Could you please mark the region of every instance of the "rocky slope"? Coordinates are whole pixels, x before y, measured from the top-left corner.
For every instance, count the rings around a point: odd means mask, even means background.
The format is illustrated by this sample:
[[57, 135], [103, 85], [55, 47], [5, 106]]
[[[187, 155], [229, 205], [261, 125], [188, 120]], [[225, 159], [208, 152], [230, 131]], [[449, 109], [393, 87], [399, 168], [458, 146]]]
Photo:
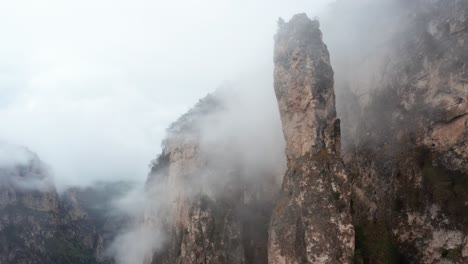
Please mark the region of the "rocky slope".
[[335, 103], [335, 96], [333, 88], [333, 71], [330, 65], [328, 51], [322, 40], [322, 35], [317, 21], [311, 21], [304, 13], [293, 17], [289, 23], [281, 24], [275, 39], [275, 89], [284, 130], [288, 168], [284, 177], [280, 196], [273, 213], [269, 230], [269, 263], [351, 263], [354, 249], [354, 231], [351, 221], [350, 206], [350, 181], [340, 156], [340, 121], [336, 118]]

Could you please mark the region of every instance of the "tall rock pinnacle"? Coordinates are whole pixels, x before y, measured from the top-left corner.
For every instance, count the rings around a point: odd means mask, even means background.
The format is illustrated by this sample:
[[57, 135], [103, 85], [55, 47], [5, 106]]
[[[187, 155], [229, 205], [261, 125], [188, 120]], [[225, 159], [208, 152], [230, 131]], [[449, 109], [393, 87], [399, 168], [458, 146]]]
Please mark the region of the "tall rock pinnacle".
[[288, 168], [283, 181], [280, 198], [277, 203], [270, 223], [268, 252], [269, 263], [351, 263], [354, 249], [354, 230], [352, 224], [349, 204], [350, 188], [348, 177], [343, 163], [340, 157], [340, 128], [335, 109], [335, 96], [333, 88], [333, 71], [330, 65], [327, 47], [322, 41], [322, 37], [318, 21], [312, 21], [304, 14], [297, 14], [287, 23], [281, 23], [275, 39], [274, 70], [275, 87], [286, 143], [286, 152], [288, 163]]

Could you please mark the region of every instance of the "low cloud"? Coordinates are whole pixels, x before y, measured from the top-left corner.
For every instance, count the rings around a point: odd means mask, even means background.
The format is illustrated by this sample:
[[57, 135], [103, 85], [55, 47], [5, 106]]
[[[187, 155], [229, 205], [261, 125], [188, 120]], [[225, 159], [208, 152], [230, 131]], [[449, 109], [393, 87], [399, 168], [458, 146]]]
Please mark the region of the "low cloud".
[[243, 74], [260, 69], [271, 69], [273, 35], [276, 29], [276, 19], [280, 16], [287, 18], [298, 12], [310, 11], [311, 15], [319, 13], [332, 0], [308, 1], [254, 1], [212, 0], [200, 2], [189, 0], [165, 1], [92, 1], [88, 0], [76, 2], [53, 0], [30, 1], [20, 0], [0, 3], [0, 31], [3, 37], [0, 46], [0, 95], [0, 117], [2, 124], [0, 139], [30, 148], [51, 165], [55, 173], [57, 186], [61, 189], [71, 185], [88, 185], [100, 180], [145, 180], [148, 162], [160, 151], [159, 143], [164, 136], [164, 129], [194, 103], [226, 80], [237, 80]]

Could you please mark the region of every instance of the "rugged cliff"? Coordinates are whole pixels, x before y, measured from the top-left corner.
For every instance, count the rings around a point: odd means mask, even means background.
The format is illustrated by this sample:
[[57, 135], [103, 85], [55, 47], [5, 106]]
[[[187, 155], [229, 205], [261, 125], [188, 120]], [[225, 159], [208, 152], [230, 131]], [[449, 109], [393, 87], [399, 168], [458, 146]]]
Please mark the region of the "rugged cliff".
[[163, 182], [164, 204], [155, 205], [157, 213], [156, 218], [160, 217], [162, 212], [165, 216], [163, 220], [150, 218], [145, 221], [150, 225], [159, 225], [168, 230], [167, 239], [161, 248], [151, 259], [151, 263], [267, 263], [267, 228], [275, 195], [278, 188], [277, 181], [279, 164], [273, 164], [265, 170], [260, 169], [253, 172], [242, 156], [249, 156], [241, 152], [238, 144], [243, 145], [242, 138], [228, 132], [211, 132], [223, 126], [223, 122], [236, 122], [225, 118], [229, 111], [223, 101], [224, 96], [220, 91], [204, 98], [188, 113], [183, 116], [168, 129], [168, 136], [164, 143], [163, 152], [155, 162], [148, 183], [149, 188], [154, 188]]
[[[163, 152], [153, 168], [148, 187], [157, 182], [167, 182], [168, 190], [164, 224], [170, 230], [168, 242], [151, 258], [154, 263], [280, 263], [465, 263], [468, 257], [467, 216], [467, 152], [468, 110], [467, 67], [468, 1], [355, 1], [351, 3], [338, 2], [332, 9], [331, 18], [324, 18], [325, 33], [329, 35], [332, 64], [317, 21], [310, 20], [304, 15], [296, 15], [287, 23], [281, 20], [275, 40], [275, 88], [286, 144], [287, 168], [280, 191], [275, 183], [260, 190], [238, 170], [239, 156], [222, 159], [222, 152], [216, 151], [208, 155], [200, 131], [204, 125], [214, 129], [218, 124], [212, 114], [223, 110], [223, 105], [214, 97], [209, 97], [174, 124], [165, 143]], [[245, 229], [245, 216], [260, 210], [266, 209], [249, 223], [253, 228]], [[258, 232], [256, 241], [248, 237], [255, 228], [265, 227], [267, 222], [269, 239], [266, 245], [266, 229]], [[223, 140], [212, 142], [209, 148], [228, 150]], [[253, 202], [249, 198], [253, 193], [262, 198]], [[347, 32], [352, 34], [343, 45], [343, 35]], [[222, 176], [218, 178], [203, 178], [211, 173]], [[247, 252], [256, 244], [257, 254]], [[335, 90], [338, 103], [335, 112]], [[205, 184], [214, 182], [215, 188]]]
[[[353, 220], [356, 230], [356, 260], [366, 263], [377, 261], [395, 263], [405, 261], [413, 263], [465, 263], [468, 257], [467, 238], [468, 187], [467, 183], [468, 89], [466, 82], [468, 74], [467, 61], [468, 1], [385, 1], [379, 2], [361, 1], [350, 7], [336, 5], [334, 16], [341, 16], [342, 20], [327, 21], [331, 52], [337, 54], [334, 58], [337, 80], [338, 113], [343, 122], [342, 130], [345, 138], [344, 151], [345, 162], [353, 179]], [[337, 40], [342, 39], [343, 29], [354, 34], [345, 45]]]
[[[1, 161], [0, 166], [0, 263], [110, 263], [111, 259], [104, 254], [105, 242], [109, 242], [121, 226], [111, 225], [117, 222], [118, 215], [114, 215], [109, 221], [105, 213], [108, 208], [97, 208], [97, 206], [104, 205], [112, 197], [108, 189], [102, 190], [97, 187], [85, 189], [76, 188], [68, 190], [60, 195], [56, 191], [48, 168], [35, 154], [24, 148], [1, 143], [0, 148]], [[111, 189], [117, 189], [112, 184]]]
[[2, 162], [0, 170], [0, 192], [1, 196], [0, 211], [0, 239], [1, 243], [0, 252], [0, 263], [35, 263], [46, 262], [48, 258], [47, 246], [50, 239], [54, 238], [57, 220], [54, 216], [58, 211], [58, 196], [48, 176], [47, 170], [43, 163], [32, 153], [25, 149], [1, 143], [0, 148], [1, 153], [9, 156], [7, 162]]
[[[351, 263], [354, 247], [354, 230], [351, 223], [350, 202], [350, 182], [340, 155], [340, 123], [336, 116], [333, 86], [333, 72], [317, 21], [312, 21], [304, 14], [295, 16], [289, 23], [282, 23], [276, 36], [275, 55], [275, 90], [286, 143], [287, 171], [285, 176], [281, 176], [284, 168], [271, 159], [263, 169], [258, 163], [268, 154], [261, 150], [273, 142], [260, 142], [260, 138], [275, 131], [259, 130], [245, 135], [239, 125], [253, 126], [253, 123], [241, 124], [238, 119], [247, 119], [250, 113], [234, 102], [237, 94], [220, 91], [206, 97], [168, 129], [168, 135], [163, 144], [163, 152], [154, 163], [147, 185], [149, 193], [156, 191], [158, 202], [148, 209], [145, 224], [165, 239], [148, 262], [157, 263]], [[249, 156], [252, 146], [260, 150]], [[239, 112], [248, 112], [243, 115], [231, 115]], [[280, 191], [278, 177], [283, 181]], [[274, 149], [282, 156], [281, 149]], [[272, 129], [281, 129], [279, 125]]]
[[311, 21], [304, 13], [293, 17], [290, 22], [281, 24], [276, 36], [274, 59], [275, 63], [274, 84], [285, 136], [288, 165], [281, 190], [280, 198], [275, 207], [269, 230], [269, 263], [351, 263], [354, 249], [354, 230], [351, 222], [350, 205], [350, 182], [340, 155], [340, 121], [336, 118], [335, 103], [335, 96], [333, 88], [333, 71], [330, 65], [328, 51], [323, 41], [318, 21]]
[[[277, 100], [221, 89], [203, 99], [168, 128], [161, 153], [152, 163], [146, 186], [145, 214], [136, 218], [137, 231], [120, 249], [117, 260], [123, 263], [204, 264], [227, 263], [241, 264], [364, 263], [468, 263], [468, 0], [380, 0], [340, 0], [333, 5], [329, 14], [322, 19], [322, 25], [303, 14], [296, 15], [287, 23], [280, 20], [274, 48], [274, 87], [268, 87]], [[111, 219], [104, 214], [111, 200], [122, 195], [128, 187], [124, 184], [95, 186], [87, 189], [73, 188], [60, 195], [56, 191], [47, 168], [36, 155], [25, 149], [7, 147], [8, 159], [0, 159], [0, 263], [108, 263], [113, 261], [103, 253], [106, 247], [129, 221], [125, 216], [112, 215]]]

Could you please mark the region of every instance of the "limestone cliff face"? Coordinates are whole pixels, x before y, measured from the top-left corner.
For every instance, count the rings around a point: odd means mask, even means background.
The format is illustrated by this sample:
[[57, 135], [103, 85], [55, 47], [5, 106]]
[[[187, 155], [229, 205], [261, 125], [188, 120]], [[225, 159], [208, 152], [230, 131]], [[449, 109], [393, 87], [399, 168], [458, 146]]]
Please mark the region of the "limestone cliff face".
[[[210, 130], [219, 125], [217, 115], [223, 111], [223, 104], [216, 95], [209, 95], [198, 103], [190, 112], [183, 116], [168, 129], [168, 136], [164, 143], [163, 152], [154, 164], [147, 184], [148, 190], [163, 183], [164, 187], [158, 192], [164, 195], [160, 199], [165, 205], [158, 204], [155, 210], [160, 213], [154, 213], [145, 220], [147, 225], [158, 225], [168, 231], [165, 235], [166, 240], [163, 246], [147, 261], [153, 263], [185, 263], [189, 264], [208, 263], [267, 263], [267, 228], [273, 200], [278, 188], [274, 178], [278, 177], [273, 173], [264, 176], [247, 174], [239, 156], [243, 153], [234, 153], [231, 138], [222, 135], [212, 144], [206, 144], [202, 130]], [[165, 216], [162, 220], [161, 215]]]
[[354, 230], [351, 223], [350, 204], [350, 182], [340, 155], [340, 124], [336, 116], [333, 83], [333, 71], [330, 65], [327, 48], [322, 41], [322, 35], [317, 21], [312, 21], [304, 14], [295, 15], [288, 23], [282, 23], [275, 38], [275, 60], [274, 84], [286, 141], [286, 152], [288, 163], [288, 168], [283, 180], [280, 197], [274, 209], [269, 230], [268, 258], [270, 263], [351, 263], [354, 249]]
[[1, 165], [0, 174], [0, 263], [36, 263], [45, 262], [47, 258], [41, 258], [47, 255], [45, 241], [54, 235], [54, 228], [56, 221], [54, 214], [58, 212], [58, 197], [51, 182], [46, 168], [42, 162], [32, 153], [26, 149], [0, 143], [0, 150], [5, 156], [11, 160]]
[[[381, 6], [377, 3], [357, 5], [359, 13], [348, 10], [338, 14], [343, 19], [331, 21], [337, 28], [329, 27], [327, 32], [332, 35], [330, 39], [340, 39], [344, 28], [355, 34], [346, 46], [336, 40], [330, 43], [339, 84], [336, 88], [338, 100], [338, 113], [343, 122], [343, 132], [347, 140], [344, 150], [345, 161], [353, 179], [353, 219], [356, 229], [356, 258], [358, 262], [379, 261], [422, 263], [466, 263], [468, 255], [467, 241], [467, 203], [468, 195], [467, 174], [468, 106], [467, 65], [468, 1], [384, 1], [386, 5]], [[360, 23], [355, 21], [377, 21], [377, 31], [372, 23]], [[381, 13], [381, 19], [375, 20], [375, 13]]]
[[[40, 263], [108, 263], [112, 261], [104, 255], [104, 236], [110, 232], [103, 232], [102, 226], [90, 214], [89, 204], [83, 204], [81, 193], [78, 189], [66, 191], [60, 197], [55, 188], [48, 168], [35, 154], [24, 148], [0, 143], [0, 150], [10, 161], [0, 164], [0, 263], [23, 263], [27, 264]], [[93, 205], [98, 204], [102, 201], [94, 200]], [[88, 191], [88, 200], [92, 198]]]

